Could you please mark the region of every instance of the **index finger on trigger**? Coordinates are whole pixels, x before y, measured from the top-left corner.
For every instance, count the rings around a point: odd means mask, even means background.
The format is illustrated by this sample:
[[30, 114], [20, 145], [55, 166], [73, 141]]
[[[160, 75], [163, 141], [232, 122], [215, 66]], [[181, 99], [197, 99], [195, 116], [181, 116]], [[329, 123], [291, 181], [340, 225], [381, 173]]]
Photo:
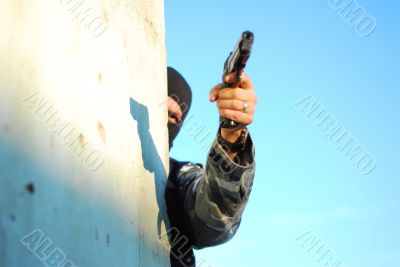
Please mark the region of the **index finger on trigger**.
[[243, 71], [241, 76], [240, 87], [244, 89], [251, 89], [253, 88], [253, 84], [249, 76]]

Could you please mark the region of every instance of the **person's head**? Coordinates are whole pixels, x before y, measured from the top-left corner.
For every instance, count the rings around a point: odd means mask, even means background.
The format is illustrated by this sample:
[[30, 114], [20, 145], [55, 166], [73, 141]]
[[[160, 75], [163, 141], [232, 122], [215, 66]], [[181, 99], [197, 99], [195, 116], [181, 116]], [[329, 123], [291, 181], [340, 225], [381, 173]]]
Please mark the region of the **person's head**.
[[169, 143], [169, 148], [171, 148], [174, 140], [178, 134], [180, 130], [182, 124], [189, 111], [191, 104], [192, 99], [192, 95], [190, 87], [186, 81], [181, 74], [174, 69], [169, 66], [167, 70], [168, 76], [168, 121]]

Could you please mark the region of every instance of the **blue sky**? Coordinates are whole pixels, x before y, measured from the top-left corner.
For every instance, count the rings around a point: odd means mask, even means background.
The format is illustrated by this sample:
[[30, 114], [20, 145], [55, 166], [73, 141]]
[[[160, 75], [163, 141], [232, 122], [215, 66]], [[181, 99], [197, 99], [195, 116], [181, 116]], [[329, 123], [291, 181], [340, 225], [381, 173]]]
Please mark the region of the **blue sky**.
[[[361, 7], [376, 23], [376, 29], [368, 37], [362, 37], [327, 0], [321, 1], [185, 1], [165, 1], [167, 61], [184, 75], [192, 87], [194, 99], [190, 113], [214, 131], [219, 127], [216, 107], [208, 102], [208, 90], [221, 79], [223, 63], [242, 31], [251, 29], [255, 34], [254, 50], [246, 68], [254, 83], [259, 100], [255, 121], [249, 128], [256, 146], [257, 171], [253, 191], [240, 228], [233, 240], [226, 244], [196, 252], [199, 259], [206, 259], [205, 267], [246, 266], [297, 267], [323, 266], [315, 251], [308, 252], [309, 245], [304, 238], [297, 239], [308, 232], [324, 245], [323, 249], [343, 263], [339, 266], [386, 267], [400, 267], [400, 162], [399, 149], [400, 123], [399, 119], [400, 57], [399, 16], [400, 2], [393, 0], [382, 1], [360, 0], [351, 4]], [[308, 119], [294, 104], [310, 95], [319, 104], [376, 160], [376, 168], [368, 175], [364, 175], [322, 134], [316, 123]], [[204, 163], [206, 154], [199, 144], [186, 132], [182, 132], [173, 148], [172, 157]]]

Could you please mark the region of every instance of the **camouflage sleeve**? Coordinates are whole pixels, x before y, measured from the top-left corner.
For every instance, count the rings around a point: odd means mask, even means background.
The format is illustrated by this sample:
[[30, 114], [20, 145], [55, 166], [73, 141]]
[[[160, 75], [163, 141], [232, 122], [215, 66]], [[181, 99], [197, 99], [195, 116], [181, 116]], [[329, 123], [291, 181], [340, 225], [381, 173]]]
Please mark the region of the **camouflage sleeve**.
[[253, 143], [250, 135], [248, 135], [245, 150], [238, 157], [238, 161], [232, 161], [220, 145], [216, 139], [209, 152], [205, 169], [198, 165], [192, 164], [188, 164], [182, 167], [178, 174], [179, 180], [179, 190], [181, 198], [184, 202], [184, 210], [187, 215], [188, 221], [195, 237], [195, 248], [200, 249], [206, 247], [218, 245], [228, 241], [234, 236], [240, 224], [242, 215], [249, 198], [253, 183], [255, 170], [255, 163], [254, 159], [255, 155]]

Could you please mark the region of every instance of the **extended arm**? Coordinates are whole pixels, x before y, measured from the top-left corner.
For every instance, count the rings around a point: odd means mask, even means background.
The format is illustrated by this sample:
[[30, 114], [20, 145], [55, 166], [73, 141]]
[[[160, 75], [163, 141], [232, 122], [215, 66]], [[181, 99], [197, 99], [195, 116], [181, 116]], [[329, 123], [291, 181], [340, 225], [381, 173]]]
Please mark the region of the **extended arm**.
[[198, 166], [190, 164], [183, 166], [179, 173], [180, 189], [182, 199], [184, 202], [184, 209], [189, 219], [186, 223], [190, 225], [193, 231], [195, 239], [195, 247], [200, 248], [217, 245], [225, 242], [231, 239], [238, 229], [244, 209], [248, 201], [253, 184], [255, 168], [254, 155], [254, 147], [250, 136], [248, 136], [246, 143], [246, 148], [240, 160], [243, 165], [239, 165], [230, 159], [227, 154], [218, 143], [218, 141], [215, 141], [209, 153], [205, 170]]

